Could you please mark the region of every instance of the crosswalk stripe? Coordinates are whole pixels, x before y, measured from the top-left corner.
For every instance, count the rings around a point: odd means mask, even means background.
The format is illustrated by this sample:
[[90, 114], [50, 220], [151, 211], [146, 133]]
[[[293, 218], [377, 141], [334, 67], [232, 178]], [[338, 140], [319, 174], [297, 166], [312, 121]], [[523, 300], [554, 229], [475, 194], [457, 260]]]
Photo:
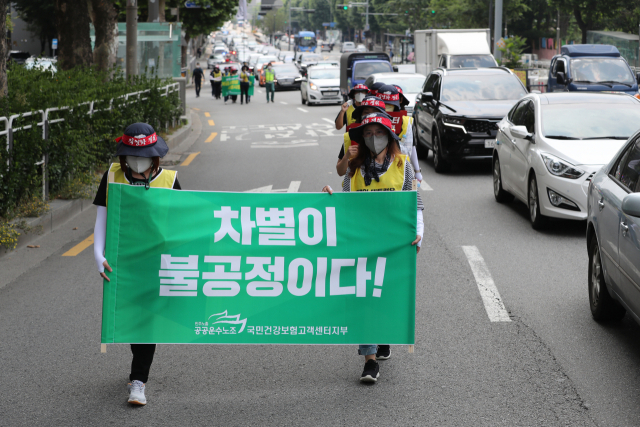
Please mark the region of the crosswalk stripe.
[[189, 154], [189, 156], [185, 159], [183, 163], [178, 166], [188, 166], [194, 160], [196, 156], [200, 154], [200, 152], [195, 153]]
[[217, 135], [219, 133], [215, 132], [212, 132], [210, 136], [205, 140], [205, 143], [209, 143], [213, 141]]
[[81, 242], [63, 254], [62, 256], [75, 256], [79, 254], [94, 243], [94, 234], [91, 234], [91, 235]]

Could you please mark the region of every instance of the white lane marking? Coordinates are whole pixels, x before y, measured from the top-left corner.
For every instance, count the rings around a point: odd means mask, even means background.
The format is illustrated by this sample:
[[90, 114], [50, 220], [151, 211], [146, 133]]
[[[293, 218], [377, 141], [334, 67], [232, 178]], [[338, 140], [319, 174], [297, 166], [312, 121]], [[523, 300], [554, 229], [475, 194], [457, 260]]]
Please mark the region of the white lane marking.
[[288, 104], [287, 102], [282, 102], [282, 100], [280, 103], [285, 105], [289, 105]]
[[258, 145], [251, 145], [251, 148], [293, 148], [300, 147], [317, 146], [320, 144], [316, 143], [295, 143], [297, 144], [280, 145], [276, 144], [264, 145], [266, 144]]
[[331, 124], [335, 124], [335, 122], [331, 120], [326, 118], [321, 118]]
[[292, 193], [298, 192], [301, 182], [302, 181], [292, 181], [287, 191], [287, 192]]
[[296, 108], [299, 110], [303, 112], [307, 113], [308, 111], [302, 108]]
[[419, 188], [424, 191], [433, 191], [432, 187], [431, 187], [427, 184], [425, 180], [423, 180], [422, 182], [421, 180], [420, 186]]
[[511, 320], [485, 262], [477, 247], [473, 246], [463, 246], [462, 248], [467, 258], [474, 276], [488, 316], [491, 322], [510, 322]]

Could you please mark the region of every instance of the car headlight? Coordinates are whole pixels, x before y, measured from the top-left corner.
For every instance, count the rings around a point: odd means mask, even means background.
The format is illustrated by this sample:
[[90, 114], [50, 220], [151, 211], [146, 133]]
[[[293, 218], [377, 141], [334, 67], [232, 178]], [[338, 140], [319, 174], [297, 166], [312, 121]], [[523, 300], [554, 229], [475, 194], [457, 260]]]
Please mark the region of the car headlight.
[[318, 88], [313, 82], [309, 82], [309, 86], [311, 90], [317, 90]]
[[444, 116], [443, 117], [443, 121], [446, 123], [454, 124], [459, 125], [464, 125], [464, 124], [466, 120], [461, 118], [456, 117]]
[[553, 175], [565, 178], [572, 179], [576, 179], [583, 175], [585, 172], [579, 169], [574, 167], [569, 163], [549, 154], [541, 153], [540, 155], [543, 161], [549, 172]]

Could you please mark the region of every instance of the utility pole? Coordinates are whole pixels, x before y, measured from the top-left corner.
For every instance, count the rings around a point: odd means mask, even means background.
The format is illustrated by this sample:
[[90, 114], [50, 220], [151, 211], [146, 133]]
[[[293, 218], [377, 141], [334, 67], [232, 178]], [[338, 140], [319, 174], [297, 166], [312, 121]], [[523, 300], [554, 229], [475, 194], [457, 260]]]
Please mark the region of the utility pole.
[[158, 22], [160, 21], [159, 16], [159, 6], [160, 0], [148, 0], [148, 22]]
[[138, 13], [137, 0], [127, 0], [126, 13], [126, 72], [127, 76], [133, 76], [138, 74], [137, 51], [137, 23]]
[[494, 56], [498, 62], [501, 58], [501, 53], [498, 48], [497, 44], [501, 38], [502, 24], [503, 0], [495, 0], [494, 30], [494, 39], [493, 50]]
[[557, 37], [556, 35], [557, 41], [557, 52], [555, 53], [559, 54], [560, 52], [560, 13], [558, 8], [557, 10], [557, 25], [556, 29]]

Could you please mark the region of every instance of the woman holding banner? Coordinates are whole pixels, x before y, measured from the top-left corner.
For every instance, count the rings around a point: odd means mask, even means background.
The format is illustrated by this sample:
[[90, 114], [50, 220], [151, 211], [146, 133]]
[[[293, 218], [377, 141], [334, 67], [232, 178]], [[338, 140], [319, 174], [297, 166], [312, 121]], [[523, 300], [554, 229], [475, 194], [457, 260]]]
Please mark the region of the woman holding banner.
[[[358, 150], [357, 156], [349, 160], [347, 172], [343, 181], [343, 191], [414, 191], [413, 183], [415, 176], [407, 156], [401, 153], [399, 143], [399, 138], [393, 130], [392, 122], [387, 114], [378, 112], [364, 117], [360, 126], [353, 128], [349, 131], [351, 140], [358, 143], [362, 148]], [[376, 359], [383, 360], [390, 358], [390, 345], [365, 344], [359, 346], [359, 353], [365, 357], [365, 366], [359, 381], [366, 382], [376, 382], [379, 377], [379, 366]], [[422, 212], [424, 206], [420, 195], [417, 191], [417, 234], [415, 240], [410, 243], [416, 246], [419, 254], [424, 228]], [[331, 186], [325, 186], [321, 191], [333, 194]]]
[[[160, 158], [164, 157], [168, 151], [168, 147], [163, 139], [157, 135], [152, 127], [145, 123], [134, 123], [126, 128], [123, 136], [116, 139], [118, 143], [116, 153], [120, 161], [112, 163], [109, 169], [103, 176], [93, 203], [97, 206], [97, 214], [94, 232], [94, 256], [100, 276], [109, 283], [110, 279], [105, 271], [112, 273], [112, 269], [104, 256], [106, 236], [108, 193], [108, 183], [116, 183], [143, 186], [147, 189], [153, 187], [181, 189], [177, 177], [177, 172], [163, 169], [159, 166]], [[156, 344], [131, 344], [131, 350], [133, 354], [130, 377], [128, 403], [135, 405], [146, 405], [146, 400], [144, 392], [156, 348]]]

